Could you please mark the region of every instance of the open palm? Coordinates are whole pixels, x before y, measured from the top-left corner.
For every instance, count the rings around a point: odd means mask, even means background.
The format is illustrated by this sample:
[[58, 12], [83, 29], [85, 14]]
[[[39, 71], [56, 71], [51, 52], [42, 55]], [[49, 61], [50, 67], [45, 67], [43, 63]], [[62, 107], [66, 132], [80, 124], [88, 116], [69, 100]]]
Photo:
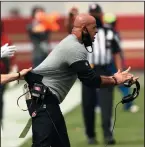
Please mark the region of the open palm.
[[134, 75], [128, 72], [132, 69], [131, 68], [130, 66], [128, 69], [122, 72], [119, 70], [118, 71], [118, 72], [114, 74], [115, 79], [116, 77], [117, 83], [118, 85], [122, 84], [128, 80], [132, 80], [130, 81], [134, 82], [140, 77], [134, 77]]

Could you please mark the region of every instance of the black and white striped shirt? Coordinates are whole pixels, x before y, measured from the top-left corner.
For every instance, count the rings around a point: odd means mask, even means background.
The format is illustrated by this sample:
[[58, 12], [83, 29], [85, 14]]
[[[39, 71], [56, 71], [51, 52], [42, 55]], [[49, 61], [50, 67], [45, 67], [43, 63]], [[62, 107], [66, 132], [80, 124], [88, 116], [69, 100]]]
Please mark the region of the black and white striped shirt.
[[93, 50], [94, 50], [92, 54], [88, 53], [88, 60], [90, 64], [98, 65], [102, 65], [101, 66], [110, 64], [112, 61], [112, 55], [117, 53], [120, 52], [121, 48], [120, 46], [120, 42], [118, 36], [111, 28], [107, 27], [104, 26], [103, 28], [99, 28], [98, 31], [98, 32], [95, 37], [95, 40], [93, 44]]

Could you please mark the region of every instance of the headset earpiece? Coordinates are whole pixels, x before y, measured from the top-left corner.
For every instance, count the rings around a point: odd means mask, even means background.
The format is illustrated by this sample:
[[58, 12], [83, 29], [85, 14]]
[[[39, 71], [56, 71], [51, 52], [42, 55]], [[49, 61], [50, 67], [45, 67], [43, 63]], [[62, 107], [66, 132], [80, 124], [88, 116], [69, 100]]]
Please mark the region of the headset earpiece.
[[133, 91], [132, 95], [133, 95], [137, 92], [137, 88], [134, 88]]
[[127, 103], [133, 100], [131, 99], [133, 98], [131, 94], [130, 94], [124, 97], [123, 98], [121, 102], [123, 103], [121, 104]]
[[[124, 97], [123, 98], [121, 102], [122, 102], [122, 104], [130, 102], [134, 100], [134, 98], [135, 100], [138, 95], [139, 95], [140, 85], [138, 81], [137, 81], [134, 83], [136, 86], [136, 88], [134, 88], [132, 94], [130, 94]], [[131, 84], [131, 82], [127, 81], [129, 82], [124, 83], [124, 86], [129, 87], [130, 87], [134, 84]]]

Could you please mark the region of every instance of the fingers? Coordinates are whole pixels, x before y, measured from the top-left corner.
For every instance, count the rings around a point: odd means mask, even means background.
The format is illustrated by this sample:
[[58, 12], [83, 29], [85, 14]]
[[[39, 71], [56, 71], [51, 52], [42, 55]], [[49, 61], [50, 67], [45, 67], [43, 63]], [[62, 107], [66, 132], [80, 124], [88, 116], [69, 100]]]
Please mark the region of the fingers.
[[128, 72], [132, 69], [131, 68], [130, 65], [129, 68], [125, 71]]
[[120, 73], [121, 71], [122, 70], [118, 69], [117, 73]]
[[132, 78], [130, 82], [133, 84], [139, 79], [139, 77], [136, 77]]
[[9, 49], [8, 52], [16, 52], [18, 50], [16, 49]]
[[133, 85], [139, 78], [140, 77], [135, 77], [127, 76], [126, 78], [126, 82], [128, 79]]
[[23, 76], [28, 73], [28, 72], [32, 70], [32, 67], [31, 67], [27, 69], [23, 69], [20, 73], [21, 73], [21, 76]]
[[132, 79], [133, 83], [135, 83], [139, 78], [140, 77], [135, 77]]
[[13, 57], [14, 55], [15, 54], [10, 54], [9, 57]]
[[133, 74], [127, 73], [128, 74], [124, 74], [124, 76], [133, 78], [135, 76]]
[[4, 46], [6, 46], [4, 47], [8, 46], [8, 44], [7, 42]]
[[130, 65], [129, 68], [121, 73], [125, 74], [123, 73], [128, 73], [131, 69]]
[[139, 79], [139, 77], [134, 77], [133, 80], [135, 81]]
[[31, 67], [27, 70], [30, 71], [32, 70], [32, 67]]
[[17, 52], [15, 51], [17, 50], [13, 49], [8, 51], [11, 53], [12, 52]]
[[9, 50], [17, 50], [16, 46], [12, 45], [14, 46], [8, 46]]
[[15, 52], [9, 52], [8, 56], [10, 57], [14, 56]]
[[125, 79], [128, 80], [132, 80], [133, 78], [133, 76], [131, 75], [127, 75]]

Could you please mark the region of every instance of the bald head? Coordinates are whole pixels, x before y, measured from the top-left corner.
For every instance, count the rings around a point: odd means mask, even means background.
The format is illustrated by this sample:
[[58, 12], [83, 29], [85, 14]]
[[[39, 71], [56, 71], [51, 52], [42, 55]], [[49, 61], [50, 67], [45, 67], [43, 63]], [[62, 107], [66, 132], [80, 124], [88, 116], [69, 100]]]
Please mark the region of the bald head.
[[[72, 34], [75, 34], [77, 36], [78, 40], [82, 41], [83, 38], [81, 37], [86, 36], [90, 36], [89, 39], [91, 38], [92, 41], [94, 41], [94, 37], [97, 32], [96, 23], [96, 21], [94, 17], [88, 14], [80, 14], [76, 16], [75, 20], [73, 25]], [[88, 39], [87, 37], [84, 38]]]
[[88, 14], [80, 14], [76, 16], [74, 23], [74, 27], [79, 28], [80, 26], [80, 28], [85, 26], [89, 26], [88, 25], [96, 23], [96, 21], [94, 17]]

